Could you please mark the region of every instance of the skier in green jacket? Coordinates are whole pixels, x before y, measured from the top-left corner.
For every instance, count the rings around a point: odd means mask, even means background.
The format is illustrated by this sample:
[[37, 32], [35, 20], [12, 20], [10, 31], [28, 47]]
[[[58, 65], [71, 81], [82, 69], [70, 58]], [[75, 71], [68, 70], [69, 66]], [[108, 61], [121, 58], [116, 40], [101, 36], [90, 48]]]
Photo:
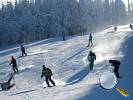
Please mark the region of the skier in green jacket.
[[49, 80], [53, 85], [54, 86], [55, 86], [55, 82], [52, 80], [51, 75], [52, 77], [52, 73], [51, 69], [47, 68], [44, 64], [43, 66], [41, 78], [44, 76], [45, 76], [46, 83], [48, 87], [51, 87], [49, 83]]
[[96, 56], [91, 50], [88, 56], [88, 61], [90, 62], [89, 67], [90, 65], [90, 70], [93, 70], [94, 62], [96, 60]]

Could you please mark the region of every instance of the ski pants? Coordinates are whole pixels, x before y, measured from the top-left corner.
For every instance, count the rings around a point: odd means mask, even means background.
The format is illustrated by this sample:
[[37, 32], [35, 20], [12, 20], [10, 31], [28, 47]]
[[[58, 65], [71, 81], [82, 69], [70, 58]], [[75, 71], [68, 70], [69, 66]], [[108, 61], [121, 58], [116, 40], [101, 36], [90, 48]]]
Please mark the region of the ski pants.
[[91, 46], [93, 46], [92, 39], [89, 39], [88, 47]]
[[20, 72], [19, 71], [17, 67], [17, 65], [14, 65], [12, 66], [13, 68], [14, 73]]
[[27, 53], [24, 51], [22, 51], [22, 58], [24, 55], [27, 56]]
[[[11, 76], [8, 81], [9, 85], [11, 81], [13, 77], [13, 76]], [[7, 89], [13, 88], [12, 87], [16, 84], [11, 84], [13, 85], [10, 85]]]
[[115, 74], [117, 78], [121, 78], [120, 77], [118, 70], [119, 70], [119, 66], [115, 66], [114, 71]]
[[90, 65], [90, 70], [93, 70], [94, 62], [90, 62], [89, 67]]
[[54, 85], [52, 86], [55, 86], [55, 82], [52, 80], [51, 76], [45, 76], [47, 86], [49, 87], [50, 86], [49, 81]]

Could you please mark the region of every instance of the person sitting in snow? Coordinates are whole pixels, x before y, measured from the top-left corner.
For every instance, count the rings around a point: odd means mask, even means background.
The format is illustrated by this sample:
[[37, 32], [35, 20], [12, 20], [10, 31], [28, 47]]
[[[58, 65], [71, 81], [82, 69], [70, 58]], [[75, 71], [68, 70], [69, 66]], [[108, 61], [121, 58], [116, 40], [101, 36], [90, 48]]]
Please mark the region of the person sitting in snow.
[[117, 27], [115, 25], [114, 30], [115, 33], [117, 31]]
[[44, 75], [45, 77], [46, 83], [48, 87], [51, 87], [49, 83], [49, 80], [53, 85], [54, 86], [55, 86], [55, 82], [52, 80], [51, 75], [52, 77], [52, 73], [51, 69], [47, 68], [44, 64], [43, 66], [41, 78], [43, 78]]
[[90, 70], [93, 70], [94, 62], [96, 60], [96, 56], [91, 50], [88, 56], [88, 61], [90, 62], [89, 67], [90, 65]]
[[92, 39], [92, 35], [90, 34], [89, 38], [88, 47], [91, 46], [93, 46]]
[[1, 87], [1, 89], [6, 91], [13, 87], [15, 84], [10, 85], [11, 80], [14, 79], [12, 72], [11, 75], [8, 81], [6, 82], [0, 83]]
[[120, 63], [121, 65], [120, 61], [116, 60], [109, 60], [109, 64], [110, 62], [111, 66], [114, 66], [114, 72], [117, 78], [120, 78], [119, 71]]
[[21, 45], [21, 47], [22, 57], [27, 56], [27, 54], [23, 45]]
[[19, 71], [17, 67], [16, 59], [12, 56], [11, 59], [11, 61], [9, 65], [13, 64], [12, 65], [12, 68], [14, 72], [14, 73], [18, 73]]

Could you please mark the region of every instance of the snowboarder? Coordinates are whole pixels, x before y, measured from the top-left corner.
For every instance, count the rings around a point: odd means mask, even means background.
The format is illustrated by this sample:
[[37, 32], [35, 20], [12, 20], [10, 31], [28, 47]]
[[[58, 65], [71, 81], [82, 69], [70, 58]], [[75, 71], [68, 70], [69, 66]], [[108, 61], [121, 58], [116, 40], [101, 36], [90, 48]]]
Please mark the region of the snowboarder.
[[111, 66], [114, 66], [114, 72], [117, 78], [120, 78], [119, 71], [120, 63], [121, 65], [120, 61], [116, 60], [109, 60], [109, 64], [110, 62]]
[[6, 91], [14, 86], [15, 84], [10, 85], [11, 80], [14, 79], [12, 72], [11, 75], [8, 81], [6, 82], [0, 83], [1, 87], [1, 89]]
[[23, 45], [21, 45], [21, 47], [22, 57], [27, 56], [27, 54]]
[[117, 27], [115, 25], [114, 30], [115, 33], [117, 31]]
[[96, 60], [96, 56], [91, 50], [88, 56], [88, 61], [90, 62], [89, 67], [90, 65], [90, 70], [93, 70], [94, 62]]
[[93, 46], [92, 37], [91, 33], [89, 37], [88, 47], [91, 46]]
[[45, 77], [46, 83], [48, 87], [51, 87], [49, 83], [49, 80], [53, 85], [54, 86], [55, 86], [55, 82], [52, 80], [51, 75], [52, 77], [52, 73], [51, 69], [47, 68], [44, 64], [43, 66], [41, 78], [43, 78], [44, 75]]
[[132, 24], [130, 24], [129, 29], [130, 27], [132, 31], [133, 29]]
[[11, 61], [9, 65], [13, 64], [12, 65], [12, 68], [14, 72], [14, 74], [19, 72], [18, 68], [17, 67], [16, 59], [12, 56], [11, 59]]

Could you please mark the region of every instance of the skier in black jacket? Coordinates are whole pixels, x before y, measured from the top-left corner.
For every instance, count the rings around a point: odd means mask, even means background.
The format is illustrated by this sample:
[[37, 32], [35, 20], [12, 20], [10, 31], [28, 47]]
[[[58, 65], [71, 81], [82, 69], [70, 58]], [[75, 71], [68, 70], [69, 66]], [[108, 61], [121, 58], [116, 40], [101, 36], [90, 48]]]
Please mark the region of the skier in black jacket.
[[27, 54], [23, 45], [21, 45], [21, 47], [22, 57], [25, 56], [27, 56]]
[[120, 61], [116, 60], [109, 60], [109, 64], [110, 62], [111, 66], [114, 66], [114, 72], [117, 78], [120, 78], [119, 71], [120, 63], [121, 65]]
[[17, 67], [16, 59], [12, 56], [11, 59], [11, 61], [9, 65], [13, 64], [12, 65], [12, 68], [14, 72], [15, 73], [19, 72], [19, 71]]
[[12, 73], [11, 72], [11, 76], [7, 82], [0, 83], [1, 87], [1, 89], [6, 91], [14, 86], [15, 84], [10, 85], [11, 80], [14, 78]]
[[130, 27], [132, 31], [133, 29], [133, 27], [131, 23], [129, 27], [129, 29]]
[[115, 33], [117, 31], [117, 27], [115, 25], [114, 30]]
[[93, 46], [92, 37], [92, 35], [90, 33], [88, 45], [87, 47], [92, 46]]
[[44, 76], [45, 76], [46, 83], [48, 87], [51, 87], [49, 83], [49, 80], [53, 85], [54, 86], [55, 86], [55, 82], [53, 81], [51, 77], [52, 75], [52, 71], [44, 65], [43, 66], [41, 78]]

